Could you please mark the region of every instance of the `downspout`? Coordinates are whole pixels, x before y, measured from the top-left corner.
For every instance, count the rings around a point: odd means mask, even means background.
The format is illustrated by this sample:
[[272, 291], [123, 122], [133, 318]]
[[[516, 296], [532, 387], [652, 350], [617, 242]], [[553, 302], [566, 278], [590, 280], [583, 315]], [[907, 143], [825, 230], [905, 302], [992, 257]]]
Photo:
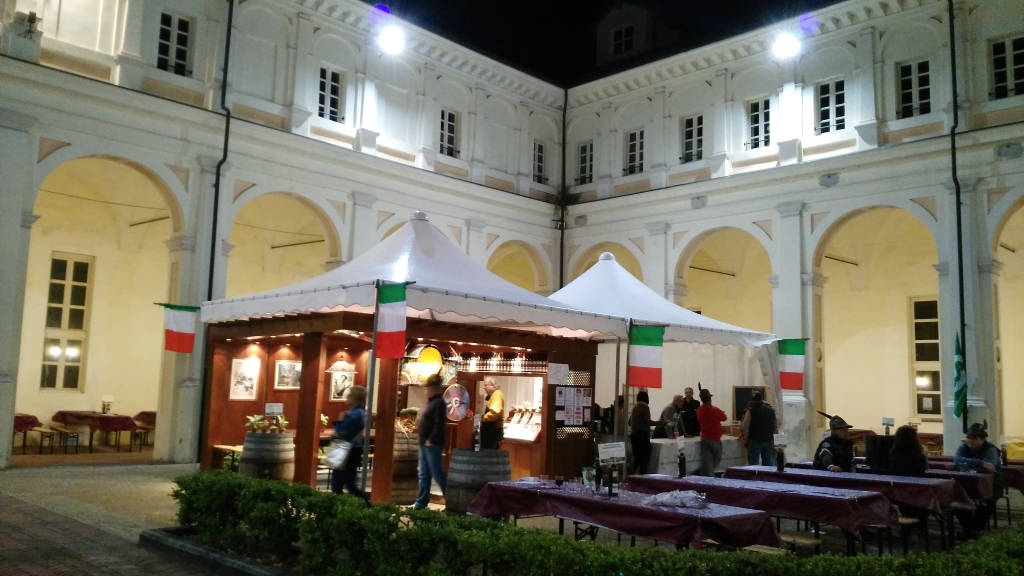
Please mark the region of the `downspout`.
[[566, 222], [565, 218], [568, 199], [567, 182], [567, 155], [568, 143], [566, 139], [567, 133], [567, 120], [568, 90], [563, 88], [563, 106], [562, 121], [561, 125], [562, 131], [561, 139], [563, 144], [562, 148], [561, 171], [561, 185], [558, 197], [558, 204], [560, 211], [557, 223], [560, 232], [558, 249], [559, 255], [559, 289], [565, 286], [565, 251], [564, 249]]
[[[963, 250], [961, 186], [957, 174], [957, 160], [956, 133], [959, 123], [958, 104], [956, 53], [954, 27], [954, 13], [953, 0], [947, 0], [949, 30], [951, 95], [953, 116], [949, 134], [950, 142], [951, 175], [955, 193], [956, 215], [956, 228], [958, 263], [958, 293], [959, 315], [959, 331], [964, 369], [963, 373], [965, 378], [967, 373], [966, 354], [967, 345], [966, 334]], [[965, 404], [962, 420], [963, 433], [967, 433], [968, 425], [967, 407]]]
[[[212, 300], [215, 270], [218, 233], [218, 218], [222, 168], [227, 161], [229, 152], [231, 112], [226, 103], [233, 22], [234, 0], [228, 0], [228, 10], [224, 50], [224, 59], [220, 99], [220, 108], [225, 117], [222, 154], [216, 166], [213, 196], [213, 206], [211, 227], [210, 256], [206, 300]], [[208, 433], [207, 416], [210, 398], [210, 387], [206, 385], [209, 379], [212, 361], [212, 351], [209, 347], [210, 337], [210, 325], [204, 325], [204, 356], [202, 382], [203, 398], [200, 409], [200, 428], [198, 453], [201, 457]]]

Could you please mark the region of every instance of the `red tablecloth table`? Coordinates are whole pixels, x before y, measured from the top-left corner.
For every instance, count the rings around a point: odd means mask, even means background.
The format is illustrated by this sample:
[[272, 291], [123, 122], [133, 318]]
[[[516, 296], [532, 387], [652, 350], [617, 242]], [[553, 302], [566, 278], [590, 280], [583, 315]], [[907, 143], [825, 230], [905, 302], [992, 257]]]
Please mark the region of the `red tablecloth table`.
[[[933, 478], [942, 478], [951, 479], [957, 482], [972, 500], [979, 500], [985, 501], [993, 499], [994, 483], [994, 478], [992, 474], [982, 473], [965, 472], [939, 468], [929, 468], [926, 472], [924, 477]], [[857, 472], [867, 474], [885, 474], [885, 471], [876, 471], [864, 464], [858, 464], [856, 468]], [[813, 469], [813, 462], [806, 461], [789, 464], [792, 468], [803, 469]]]
[[550, 482], [515, 482], [489, 482], [467, 507], [470, 513], [483, 516], [510, 515], [514, 516], [549, 515], [594, 525], [625, 534], [667, 542], [683, 548], [693, 543], [697, 546], [706, 539], [712, 539], [726, 546], [739, 548], [755, 544], [778, 546], [779, 540], [769, 516], [762, 511], [710, 503], [704, 508], [667, 507], [644, 505], [639, 502], [647, 495], [620, 490], [619, 496], [610, 498], [605, 494], [597, 495], [591, 492], [573, 493]]
[[892, 502], [904, 504], [931, 511], [941, 515], [954, 501], [965, 505], [974, 505], [964, 489], [952, 479], [938, 478], [897, 476], [878, 474], [836, 472], [788, 467], [781, 473], [773, 466], [743, 466], [728, 468], [725, 472], [725, 477], [746, 480], [758, 480], [881, 492]]
[[[59, 411], [53, 415], [52, 420], [59, 423], [70, 426], [89, 426], [89, 451], [93, 452], [93, 439], [95, 431], [106, 432], [114, 432], [118, 434], [117, 449], [120, 449], [119, 438], [120, 432], [125, 431], [132, 433], [138, 428], [131, 416], [112, 414], [106, 414], [94, 411], [79, 411], [68, 410]], [[129, 447], [131, 451], [131, 441]]]
[[898, 526], [898, 518], [889, 500], [879, 492], [782, 483], [697, 476], [679, 478], [663, 475], [627, 476], [624, 485], [626, 489], [648, 493], [662, 492], [676, 490], [692, 490], [704, 493], [711, 502], [761, 510], [771, 515], [837, 526], [852, 535], [859, 535], [860, 527], [871, 524], [886, 524], [894, 527]]
[[14, 433], [25, 432], [31, 429], [42, 425], [36, 416], [28, 414], [16, 413], [14, 421]]
[[132, 418], [136, 423], [151, 427], [155, 427], [156, 417], [156, 411], [140, 411]]

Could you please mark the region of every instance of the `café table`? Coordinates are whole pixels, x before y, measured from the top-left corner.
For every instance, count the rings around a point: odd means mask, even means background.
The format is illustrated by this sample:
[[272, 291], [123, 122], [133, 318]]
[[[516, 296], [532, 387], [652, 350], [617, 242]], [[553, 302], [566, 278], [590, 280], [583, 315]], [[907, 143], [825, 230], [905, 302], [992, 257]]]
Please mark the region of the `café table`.
[[[954, 459], [954, 455], [929, 455], [928, 457], [929, 461], [943, 462], [947, 462], [951, 463]], [[1018, 459], [1008, 459], [1006, 463], [1007, 465], [1016, 466], [1024, 466], [1024, 460]]]
[[[971, 500], [978, 501], [986, 501], [993, 499], [994, 483], [993, 474], [969, 472], [935, 468], [929, 468], [922, 477], [952, 479], [962, 487]], [[883, 470], [873, 469], [865, 464], [856, 464], [856, 473], [869, 474], [888, 474]], [[804, 461], [789, 464], [792, 468], [803, 469], [813, 469], [813, 462]]]
[[468, 513], [483, 516], [553, 516], [604, 528], [624, 534], [670, 543], [680, 548], [691, 546], [701, 547], [705, 541], [712, 540], [723, 546], [739, 548], [757, 544], [778, 547], [779, 539], [769, 516], [766, 512], [714, 503], [705, 503], [705, 507], [654, 506], [642, 503], [649, 495], [620, 489], [617, 496], [609, 497], [606, 492], [594, 493], [589, 486], [567, 483], [560, 487], [552, 481], [534, 481], [523, 479], [517, 481], [491, 482], [483, 487], [467, 508]]
[[[26, 453], [27, 439], [27, 432], [42, 425], [36, 416], [22, 413], [16, 413], [14, 420], [14, 434], [21, 433], [23, 434], [23, 440], [22, 444], [23, 448], [23, 454]], [[42, 444], [40, 444], [40, 452], [42, 449]]]
[[[118, 452], [120, 448], [120, 433], [126, 431], [133, 434], [138, 427], [130, 416], [90, 411], [64, 410], [54, 414], [51, 420], [69, 426], [87, 426], [89, 430], [89, 451], [93, 453], [93, 440], [95, 431], [116, 433], [116, 444]], [[130, 435], [129, 452], [132, 447]]]
[[[1009, 488], [1014, 488], [1024, 494], [1024, 461], [1018, 460], [1008, 460], [1006, 464], [1002, 466], [1000, 471], [1003, 485]], [[938, 458], [929, 456], [929, 465], [931, 469], [950, 470], [954, 467], [952, 457], [944, 457]]]
[[760, 510], [770, 515], [836, 526], [857, 537], [862, 526], [880, 523], [898, 528], [898, 518], [889, 499], [879, 492], [828, 487], [698, 476], [677, 477], [650, 474], [628, 476], [623, 485], [625, 489], [646, 493], [652, 493], [676, 490], [691, 490], [704, 493], [711, 502]]

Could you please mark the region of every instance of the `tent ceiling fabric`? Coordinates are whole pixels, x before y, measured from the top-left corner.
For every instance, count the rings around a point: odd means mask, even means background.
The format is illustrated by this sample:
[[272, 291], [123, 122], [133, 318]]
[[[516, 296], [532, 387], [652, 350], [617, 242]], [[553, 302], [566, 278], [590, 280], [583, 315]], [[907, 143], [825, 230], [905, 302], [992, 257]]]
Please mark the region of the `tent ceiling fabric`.
[[209, 324], [265, 317], [346, 311], [373, 312], [375, 300], [374, 281], [415, 282], [406, 289], [408, 316], [453, 322], [485, 324], [538, 331], [540, 326], [557, 335], [592, 338], [626, 335], [624, 319], [569, 309], [564, 305], [519, 287], [496, 276], [469, 256], [432, 225], [424, 213], [416, 211], [407, 224], [352, 261], [326, 273], [286, 287], [256, 294], [207, 302], [202, 305], [201, 319]]
[[549, 297], [572, 308], [654, 324], [666, 324], [665, 340], [714, 344], [755, 346], [765, 344], [777, 339], [774, 335], [750, 330], [715, 320], [686, 309], [666, 300], [637, 279], [618, 263], [612, 254], [606, 252], [601, 255], [597, 262], [581, 275]]

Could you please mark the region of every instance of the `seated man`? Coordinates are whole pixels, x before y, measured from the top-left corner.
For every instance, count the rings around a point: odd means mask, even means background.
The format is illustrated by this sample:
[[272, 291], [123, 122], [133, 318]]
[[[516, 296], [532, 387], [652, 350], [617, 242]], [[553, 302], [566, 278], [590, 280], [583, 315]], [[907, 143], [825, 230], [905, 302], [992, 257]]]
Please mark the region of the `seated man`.
[[[966, 471], [985, 472], [993, 474], [993, 495], [998, 495], [1003, 493], [1001, 478], [1001, 469], [1000, 452], [995, 446], [987, 442], [987, 431], [984, 425], [980, 423], [973, 423], [968, 430], [966, 442], [958, 448], [954, 458], [954, 464], [958, 470]], [[979, 531], [985, 527], [988, 519], [995, 510], [994, 502], [991, 500], [978, 503], [974, 511], [963, 511], [956, 513], [965, 530], [965, 536], [969, 538], [976, 537]]]
[[848, 430], [853, 427], [839, 416], [831, 416], [829, 423], [831, 435], [820, 442], [814, 456], [814, 468], [836, 472], [854, 472], [854, 459], [853, 443], [849, 438]]

